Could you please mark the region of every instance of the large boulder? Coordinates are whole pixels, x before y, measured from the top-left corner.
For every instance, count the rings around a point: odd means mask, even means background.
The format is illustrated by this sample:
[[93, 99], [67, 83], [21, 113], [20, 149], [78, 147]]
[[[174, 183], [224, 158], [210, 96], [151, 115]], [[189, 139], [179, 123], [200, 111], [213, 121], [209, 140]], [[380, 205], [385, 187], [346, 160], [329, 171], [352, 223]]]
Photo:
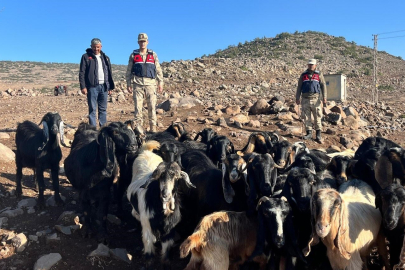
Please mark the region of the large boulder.
[[50, 253], [39, 258], [37, 261], [34, 266], [34, 270], [48, 270], [50, 269], [62, 259], [62, 256], [58, 253]]
[[347, 117], [348, 116], [352, 116], [357, 119], [359, 118], [359, 114], [358, 113], [354, 108], [349, 106], [350, 107], [346, 107], [344, 110], [344, 111]]
[[0, 143], [0, 161], [7, 162], [14, 162], [15, 160], [15, 154], [11, 149], [4, 145]]
[[175, 98], [171, 98], [167, 100], [157, 106], [159, 109], [163, 109], [165, 111], [169, 111], [175, 107], [179, 104], [179, 100]]
[[250, 121], [249, 117], [243, 114], [239, 114], [234, 116], [231, 118], [231, 121], [236, 122], [240, 122], [238, 123], [244, 124], [248, 123]]
[[251, 108], [250, 107], [249, 113], [253, 115], [264, 114], [268, 113], [270, 108], [270, 106], [266, 100], [264, 99], [259, 99], [256, 103], [255, 102]]
[[354, 116], [350, 115], [351, 116], [347, 116], [344, 120], [343, 118], [343, 124], [353, 130], [357, 130], [359, 127], [358, 121]]
[[232, 116], [235, 115], [239, 114], [241, 111], [240, 107], [236, 105], [232, 105], [234, 106], [229, 106], [225, 109], [225, 113]]
[[326, 121], [334, 125], [337, 125], [341, 123], [342, 118], [341, 114], [335, 112], [331, 112], [333, 113], [330, 113], [325, 117]]

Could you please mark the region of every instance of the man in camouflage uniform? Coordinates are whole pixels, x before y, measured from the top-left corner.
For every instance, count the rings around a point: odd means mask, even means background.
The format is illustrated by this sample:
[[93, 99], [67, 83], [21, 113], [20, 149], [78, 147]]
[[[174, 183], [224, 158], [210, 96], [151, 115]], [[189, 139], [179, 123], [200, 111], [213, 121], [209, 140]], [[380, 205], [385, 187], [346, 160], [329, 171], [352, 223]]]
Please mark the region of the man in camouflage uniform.
[[129, 93], [133, 92], [133, 96], [135, 107], [135, 120], [137, 124], [143, 125], [143, 117], [142, 115], [143, 101], [145, 97], [147, 102], [150, 131], [156, 132], [157, 119], [156, 114], [156, 91], [157, 87], [160, 94], [163, 90], [163, 75], [157, 54], [154, 51], [147, 49], [148, 41], [148, 36], [144, 33], [140, 33], [138, 36], [138, 41], [139, 49], [135, 50], [130, 55], [126, 73], [127, 89]]
[[[320, 142], [322, 141], [321, 134], [321, 130], [322, 126], [321, 122], [322, 114], [322, 108], [321, 101], [326, 106], [327, 92], [326, 84], [322, 73], [316, 69], [316, 59], [310, 59], [308, 63], [308, 69], [300, 76], [296, 93], [296, 104], [300, 105], [302, 101], [302, 117], [303, 115], [306, 130], [306, 134], [304, 137], [305, 140], [312, 138], [312, 128], [311, 113], [314, 118], [314, 124], [316, 132], [316, 139]], [[301, 102], [300, 99], [301, 95], [302, 97]]]

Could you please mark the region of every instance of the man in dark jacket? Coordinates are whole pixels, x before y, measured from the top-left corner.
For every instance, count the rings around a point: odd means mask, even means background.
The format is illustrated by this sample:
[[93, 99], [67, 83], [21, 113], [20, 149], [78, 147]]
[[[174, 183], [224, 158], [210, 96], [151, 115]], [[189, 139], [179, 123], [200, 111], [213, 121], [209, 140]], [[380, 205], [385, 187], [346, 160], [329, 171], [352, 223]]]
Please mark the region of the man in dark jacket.
[[102, 126], [107, 122], [107, 98], [115, 87], [112, 77], [110, 58], [101, 51], [102, 46], [101, 39], [95, 38], [91, 40], [91, 48], [87, 49], [85, 54], [82, 55], [80, 64], [79, 79], [81, 91], [83, 94], [87, 94], [87, 97], [89, 109], [89, 121], [90, 125], [96, 126], [97, 123], [96, 118], [96, 111], [98, 106], [98, 111], [99, 125]]

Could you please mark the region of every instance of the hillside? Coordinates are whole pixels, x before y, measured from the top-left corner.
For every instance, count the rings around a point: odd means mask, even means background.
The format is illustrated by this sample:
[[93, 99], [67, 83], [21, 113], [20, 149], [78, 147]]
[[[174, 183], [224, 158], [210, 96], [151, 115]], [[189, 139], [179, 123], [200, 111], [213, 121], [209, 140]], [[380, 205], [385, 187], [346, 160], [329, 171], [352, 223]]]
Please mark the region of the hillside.
[[[229, 91], [252, 96], [261, 96], [265, 93], [282, 92], [293, 93], [299, 76], [306, 66], [307, 58], [317, 58], [319, 62], [319, 69], [325, 74], [343, 73], [348, 77], [348, 90], [349, 97], [360, 98], [368, 97], [371, 92], [373, 67], [373, 50], [347, 41], [342, 37], [336, 37], [318, 32], [309, 31], [302, 33], [282, 33], [273, 38], [260, 38], [221, 50], [211, 55], [202, 57], [194, 60], [162, 62], [166, 88], [169, 92], [176, 91], [187, 93], [196, 90], [202, 93], [215, 92], [221, 88]], [[34, 88], [46, 90], [58, 83], [65, 83], [78, 91], [78, 64], [0, 61], [0, 90], [16, 87]], [[405, 89], [405, 61], [381, 51], [378, 53], [379, 71], [379, 83], [381, 91], [396, 91]], [[118, 91], [125, 89], [124, 77], [126, 69], [126, 65], [113, 65], [114, 78], [118, 83]]]

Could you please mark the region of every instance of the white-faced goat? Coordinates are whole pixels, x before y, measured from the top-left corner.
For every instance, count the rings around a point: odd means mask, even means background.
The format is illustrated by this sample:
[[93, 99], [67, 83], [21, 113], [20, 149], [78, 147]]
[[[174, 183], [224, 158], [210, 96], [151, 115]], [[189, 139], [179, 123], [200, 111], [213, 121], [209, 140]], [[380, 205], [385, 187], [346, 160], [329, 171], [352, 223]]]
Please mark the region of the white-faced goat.
[[389, 243], [390, 261], [391, 265], [395, 265], [395, 269], [405, 269], [405, 246], [403, 242], [405, 239], [403, 234], [405, 227], [405, 189], [403, 186], [396, 184], [391, 184], [381, 191], [376, 197], [376, 206], [380, 211], [383, 217], [383, 225], [385, 230], [385, 234]]
[[386, 269], [390, 269], [384, 235], [380, 229], [381, 223], [381, 214], [375, 207], [375, 196], [370, 186], [364, 182], [359, 180], [352, 180], [341, 185], [338, 192], [333, 189], [319, 189], [313, 196], [311, 201], [312, 225], [312, 235], [304, 254], [309, 254], [312, 245], [318, 244], [321, 240], [327, 249], [327, 256], [333, 269], [338, 270], [344, 269], [353, 270], [363, 269], [366, 264], [372, 248], [376, 245], [385, 265]]
[[[170, 252], [174, 243], [175, 233], [175, 228], [181, 220], [180, 205], [180, 198], [178, 193], [179, 187], [182, 184], [188, 188], [195, 187], [190, 181], [187, 173], [183, 172], [180, 167], [176, 162], [161, 162], [157, 167], [155, 166], [160, 157], [147, 150], [148, 146], [143, 151], [134, 162], [134, 172], [132, 182], [127, 191], [127, 196], [133, 208], [132, 213], [140, 222], [142, 227], [142, 239], [144, 247], [144, 252], [147, 262], [147, 268], [151, 270], [152, 261], [155, 251], [154, 243], [159, 239], [162, 243], [162, 264], [165, 269], [170, 269]], [[149, 152], [146, 156], [144, 152]]]
[[18, 124], [15, 138], [16, 146], [16, 194], [19, 198], [22, 194], [22, 187], [21, 183], [22, 177], [22, 168], [26, 167], [34, 169], [34, 176], [38, 192], [38, 205], [41, 209], [45, 206], [44, 193], [45, 187], [43, 171], [50, 168], [55, 200], [58, 205], [64, 204], [59, 193], [59, 163], [62, 158], [62, 152], [59, 144], [66, 146], [64, 142], [64, 123], [58, 113], [48, 113], [43, 116], [41, 121], [43, 129], [34, 123], [29, 121]]
[[68, 179], [74, 188], [80, 191], [81, 207], [84, 214], [84, 228], [81, 230], [84, 236], [89, 235], [96, 226], [99, 241], [104, 242], [107, 240], [106, 219], [108, 210], [111, 186], [118, 175], [119, 164], [117, 160], [117, 155], [127, 155], [131, 156], [135, 154], [135, 147], [136, 143], [133, 131], [125, 126], [117, 125], [110, 125], [102, 128], [98, 131], [87, 129], [78, 129], [73, 142], [74, 146], [65, 161], [65, 173]]

